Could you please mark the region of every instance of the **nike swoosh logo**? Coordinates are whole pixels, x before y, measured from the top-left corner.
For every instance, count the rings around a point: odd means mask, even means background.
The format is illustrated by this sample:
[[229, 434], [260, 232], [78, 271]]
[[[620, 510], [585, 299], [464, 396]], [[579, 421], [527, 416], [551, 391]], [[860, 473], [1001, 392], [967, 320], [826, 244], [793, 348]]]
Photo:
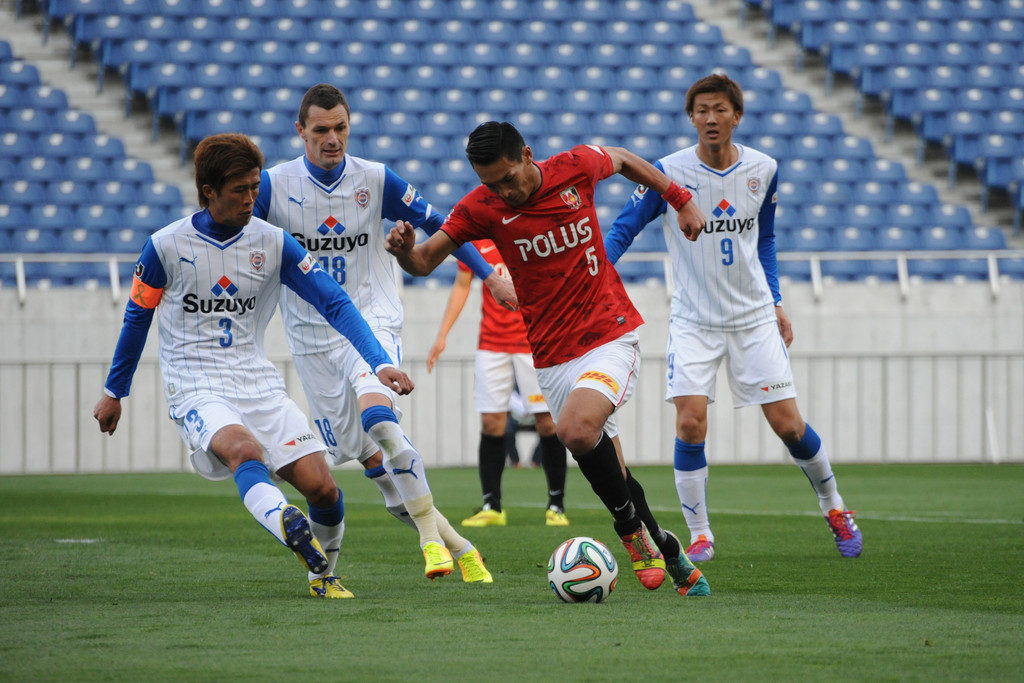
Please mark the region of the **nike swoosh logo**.
[[297, 199], [289, 195], [288, 200], [295, 203], [301, 207], [303, 202], [305, 201], [305, 197], [300, 198], [302, 199]]
[[488, 252], [493, 251], [497, 248], [493, 246], [489, 246], [491, 247], [486, 247], [480, 250], [480, 254], [490, 253]]
[[507, 217], [503, 217], [502, 219], [502, 223], [506, 225], [512, 222], [522, 215], [520, 214], [516, 214], [516, 215], [509, 218]]

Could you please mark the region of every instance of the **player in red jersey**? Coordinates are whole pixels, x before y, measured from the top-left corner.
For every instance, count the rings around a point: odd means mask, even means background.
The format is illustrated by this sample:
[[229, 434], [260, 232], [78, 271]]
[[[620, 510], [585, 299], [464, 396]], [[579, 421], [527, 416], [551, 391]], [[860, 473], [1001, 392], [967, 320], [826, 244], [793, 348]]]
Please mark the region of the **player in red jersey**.
[[682, 595], [705, 595], [710, 592], [706, 580], [687, 558], [675, 536], [659, 527], [645, 500], [642, 487], [623, 464], [612, 439], [618, 432], [611, 413], [632, 395], [640, 363], [635, 329], [643, 322], [626, 293], [619, 276], [607, 260], [596, 215], [594, 193], [596, 182], [617, 173], [660, 194], [677, 210], [680, 228], [691, 241], [698, 237], [706, 220], [685, 191], [652, 165], [623, 148], [580, 145], [538, 163], [513, 125], [491, 121], [480, 125], [470, 135], [465, 153], [482, 183], [459, 201], [440, 230], [418, 246], [411, 225], [400, 220], [389, 234], [385, 245], [409, 274], [426, 276], [462, 242], [492, 238], [512, 278], [526, 325], [541, 388], [556, 421], [558, 438], [566, 445], [599, 498], [613, 516], [614, 527], [630, 555], [637, 577], [650, 590], [661, 585], [667, 568]]
[[[478, 454], [478, 464], [483, 496], [483, 506], [461, 524], [469, 527], [506, 526], [507, 515], [501, 504], [501, 482], [505, 461], [505, 438], [510, 400], [516, 385], [523, 397], [526, 410], [534, 416], [540, 440], [542, 462], [548, 485], [548, 504], [545, 517], [547, 526], [568, 526], [569, 522], [564, 510], [564, 491], [566, 476], [566, 451], [556, 434], [556, 428], [540, 388], [522, 315], [499, 304], [485, 287], [482, 296], [482, 309], [475, 374], [475, 403], [481, 418], [481, 437]], [[427, 367], [429, 373], [446, 346], [447, 336], [462, 310], [469, 295], [473, 272], [461, 264], [445, 310], [437, 337], [428, 354]], [[501, 277], [507, 275], [507, 270], [492, 240], [480, 240], [473, 245]]]

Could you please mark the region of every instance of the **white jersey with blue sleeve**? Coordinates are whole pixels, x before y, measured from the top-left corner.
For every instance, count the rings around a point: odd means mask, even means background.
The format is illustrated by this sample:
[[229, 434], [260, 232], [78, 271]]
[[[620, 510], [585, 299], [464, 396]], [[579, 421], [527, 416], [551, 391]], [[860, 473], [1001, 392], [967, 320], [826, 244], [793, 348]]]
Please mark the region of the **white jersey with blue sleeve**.
[[125, 320], [105, 387], [107, 394], [118, 398], [126, 396], [155, 311], [159, 327], [160, 348], [159, 359], [168, 403], [173, 405], [189, 395], [210, 394], [230, 399], [263, 398], [285, 391], [283, 379], [264, 353], [264, 332], [279, 302], [282, 283], [300, 295], [347, 336], [375, 371], [392, 362], [344, 291], [325, 274], [317, 261], [291, 237], [280, 229], [255, 217], [241, 231], [216, 225], [205, 210], [171, 224], [151, 235], [137, 264]]
[[754, 149], [736, 144], [739, 154], [737, 163], [722, 172], [703, 165], [697, 156], [696, 146], [680, 150], [655, 162], [669, 178], [688, 189], [708, 220], [704, 232], [695, 242], [688, 241], [679, 229], [676, 211], [657, 194], [641, 186], [633, 193], [606, 236], [605, 243], [609, 258], [614, 263], [645, 225], [660, 215], [673, 270], [672, 315], [700, 328], [719, 331], [746, 329], [776, 320], [774, 306], [780, 302], [774, 241], [774, 220], [778, 164], [774, 159]]
[[[381, 163], [346, 155], [343, 164], [329, 172], [318, 168], [303, 156], [263, 171], [254, 214], [282, 228], [302, 244], [346, 291], [373, 329], [399, 334], [404, 320], [393, 259], [383, 245], [390, 226], [383, 221], [405, 220], [432, 233], [443, 223], [444, 218], [414, 188]], [[291, 292], [284, 290], [280, 304], [290, 350], [296, 355], [326, 352], [342, 346], [343, 340], [312, 307]], [[484, 278], [492, 270], [470, 244], [478, 260], [473, 269]]]

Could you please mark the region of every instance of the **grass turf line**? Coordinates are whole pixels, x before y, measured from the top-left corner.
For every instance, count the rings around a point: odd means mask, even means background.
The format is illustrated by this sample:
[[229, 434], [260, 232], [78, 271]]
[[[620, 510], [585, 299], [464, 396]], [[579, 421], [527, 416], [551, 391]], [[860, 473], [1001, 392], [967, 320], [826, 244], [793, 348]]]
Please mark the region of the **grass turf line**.
[[[817, 504], [803, 476], [793, 466], [712, 467], [709, 504], [717, 541], [717, 559], [704, 565], [714, 594], [706, 600], [682, 599], [667, 587], [648, 593], [634, 578], [605, 513], [576, 469], [570, 470], [566, 501], [572, 527], [543, 526], [544, 480], [537, 470], [506, 470], [503, 486], [509, 527], [462, 530], [481, 550], [496, 580], [493, 585], [465, 585], [456, 574], [433, 583], [424, 578], [414, 532], [387, 515], [373, 485], [352, 469], [336, 473], [346, 496], [346, 532], [339, 572], [357, 600], [324, 602], [307, 597], [301, 564], [255, 523], [241, 505], [232, 482], [210, 483], [193, 474], [0, 477], [0, 558], [0, 679], [195, 678], [272, 679], [325, 676], [343, 680], [441, 680], [474, 671], [496, 680], [573, 678], [607, 680], [629, 677], [796, 678], [1015, 678], [1024, 667], [1023, 603], [1018, 570], [1024, 556], [1024, 466], [836, 466], [840, 486], [865, 535], [865, 556], [853, 561], [839, 558], [823, 520], [809, 514]], [[564, 606], [549, 592], [543, 567], [561, 539], [588, 534], [607, 543], [620, 563], [620, 582], [606, 604]], [[429, 472], [439, 506], [456, 525], [480, 503], [477, 473], [464, 469]], [[664, 525], [685, 534], [669, 467], [635, 469]], [[96, 539], [94, 543], [60, 543], [56, 540]]]

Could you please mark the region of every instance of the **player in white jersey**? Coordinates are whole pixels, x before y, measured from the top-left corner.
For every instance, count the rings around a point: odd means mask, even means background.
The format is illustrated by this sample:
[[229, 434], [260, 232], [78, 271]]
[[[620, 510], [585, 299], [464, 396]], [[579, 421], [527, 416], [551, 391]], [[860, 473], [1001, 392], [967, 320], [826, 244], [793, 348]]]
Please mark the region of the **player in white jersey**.
[[[387, 230], [383, 221], [406, 220], [432, 234], [444, 220], [415, 189], [383, 164], [347, 155], [350, 113], [344, 94], [330, 84], [318, 84], [309, 89], [300, 103], [296, 130], [305, 143], [305, 155], [264, 171], [254, 213], [291, 233], [347, 291], [387, 351], [400, 363], [402, 311], [393, 261], [383, 246]], [[399, 426], [394, 392], [377, 381], [351, 344], [325, 323], [307, 303], [290, 292], [283, 291], [280, 306], [288, 340], [312, 414], [336, 465], [357, 458], [381, 491], [389, 512], [417, 529], [429, 579], [453, 572], [456, 557], [465, 582], [488, 582], [492, 580], [477, 550], [436, 510], [420, 456]], [[510, 282], [496, 274], [471, 245], [456, 254], [493, 288], [498, 298], [514, 306], [514, 291]]]
[[661, 197], [641, 186], [634, 192], [604, 240], [609, 258], [615, 263], [643, 227], [660, 215], [675, 277], [671, 308], [666, 398], [676, 405], [675, 479], [681, 504], [692, 538], [686, 553], [695, 562], [714, 557], [714, 540], [707, 514], [707, 466], [705, 448], [708, 403], [714, 400], [716, 372], [723, 357], [728, 357], [728, 376], [736, 407], [760, 405], [767, 420], [811, 482], [842, 557], [858, 557], [863, 539], [854, 521], [855, 512], [844, 507], [822, 440], [800, 416], [787, 349], [793, 338], [792, 327], [782, 307], [778, 283], [773, 224], [777, 197], [777, 162], [767, 155], [732, 142], [732, 133], [744, 112], [740, 86], [724, 75], [711, 75], [696, 82], [687, 93], [686, 112], [698, 133], [698, 145], [668, 155], [655, 163], [675, 182], [688, 188], [707, 218], [705, 239], [690, 243], [676, 227], [675, 211]]
[[[234, 478], [245, 507], [264, 528], [299, 555], [309, 571], [310, 593], [317, 597], [352, 598], [333, 574], [338, 552], [317, 542], [326, 529], [340, 534], [344, 515], [342, 496], [325, 462], [323, 445], [310, 429], [308, 420], [286, 393], [283, 379], [264, 354], [264, 331], [278, 304], [282, 284], [308, 301], [358, 349], [380, 381], [402, 395], [412, 390], [412, 381], [394, 365], [347, 294], [294, 238], [251, 214], [264, 157], [246, 136], [225, 133], [204, 139], [195, 150], [195, 174], [201, 210], [152, 234], [137, 263], [123, 325], [102, 397], [93, 411], [102, 431], [113, 435], [121, 415], [120, 399], [127, 396], [155, 312], [158, 318], [160, 341], [159, 358], [170, 415], [192, 453], [194, 468], [209, 479]], [[292, 484], [308, 501], [312, 523], [271, 481], [271, 472]]]

